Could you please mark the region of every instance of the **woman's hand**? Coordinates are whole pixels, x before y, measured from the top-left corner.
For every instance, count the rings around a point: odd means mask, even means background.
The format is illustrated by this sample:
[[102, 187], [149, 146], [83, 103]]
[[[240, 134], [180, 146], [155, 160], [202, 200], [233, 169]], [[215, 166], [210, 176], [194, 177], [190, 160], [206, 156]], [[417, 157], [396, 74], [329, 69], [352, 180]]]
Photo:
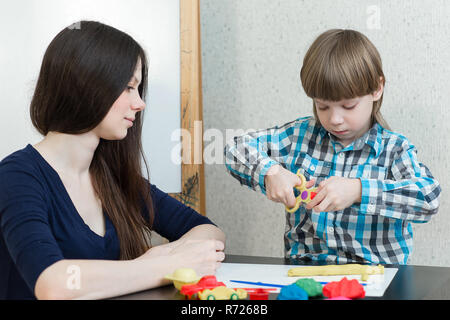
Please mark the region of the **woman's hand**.
[[353, 203], [361, 201], [361, 184], [359, 179], [354, 179], [334, 176], [321, 182], [316, 192], [317, 193], [313, 200], [307, 204], [306, 209], [312, 209], [317, 212], [326, 212], [342, 210], [351, 206]]
[[199, 276], [208, 275], [213, 275], [220, 266], [222, 261], [225, 259], [224, 248], [224, 243], [217, 240], [202, 240], [180, 239], [181, 242], [171, 251], [171, 255], [175, 256], [177, 261], [180, 261], [182, 265], [179, 267], [184, 267], [193, 268]]
[[[268, 171], [265, 177], [266, 195], [268, 199], [273, 201], [282, 203], [289, 208], [295, 207], [296, 200], [293, 188], [301, 185], [301, 181], [300, 177], [290, 171], [285, 169], [280, 165], [273, 165]], [[313, 186], [316, 180], [311, 180], [306, 182], [306, 188], [309, 188]]]
[[166, 244], [153, 247], [136, 259], [146, 259], [160, 257], [169, 261], [173, 261], [169, 267], [168, 265], [168, 270], [174, 270], [181, 267], [194, 269], [199, 276], [208, 275], [213, 275], [220, 266], [225, 257], [224, 251], [224, 243], [218, 240], [200, 240], [182, 239]]

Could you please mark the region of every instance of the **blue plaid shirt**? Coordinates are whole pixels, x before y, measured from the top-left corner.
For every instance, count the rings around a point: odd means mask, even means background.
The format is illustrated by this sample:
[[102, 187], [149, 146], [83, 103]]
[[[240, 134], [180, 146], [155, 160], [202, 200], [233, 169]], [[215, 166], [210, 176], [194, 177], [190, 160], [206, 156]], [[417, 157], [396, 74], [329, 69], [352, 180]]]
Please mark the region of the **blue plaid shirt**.
[[406, 264], [413, 247], [413, 234], [410, 222], [420, 223], [427, 222], [438, 211], [441, 188], [426, 166], [418, 162], [416, 148], [402, 135], [387, 130], [375, 123], [367, 133], [344, 148], [340, 143], [311, 117], [303, 117], [279, 127], [249, 133], [236, 137], [228, 142], [225, 148], [226, 167], [230, 174], [241, 183], [265, 194], [264, 177], [271, 166], [278, 164], [296, 174], [299, 168], [307, 180], [316, 179], [316, 185], [332, 176], [337, 176], [360, 179], [362, 188], [361, 202], [339, 211], [317, 213], [302, 206], [294, 213], [286, 213], [286, 225], [284, 238], [286, 258], [331, 261], [339, 263], [351, 262], [393, 264]]

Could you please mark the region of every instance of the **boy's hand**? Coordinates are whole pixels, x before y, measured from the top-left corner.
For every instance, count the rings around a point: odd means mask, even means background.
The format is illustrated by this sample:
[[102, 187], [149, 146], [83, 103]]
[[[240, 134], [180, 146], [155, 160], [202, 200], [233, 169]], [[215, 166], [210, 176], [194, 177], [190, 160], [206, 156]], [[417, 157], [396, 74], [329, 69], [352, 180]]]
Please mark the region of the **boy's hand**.
[[334, 176], [321, 182], [317, 190], [317, 194], [311, 202], [307, 204], [306, 209], [312, 209], [317, 212], [326, 212], [342, 210], [351, 206], [353, 203], [361, 201], [361, 183], [359, 179], [354, 179]]
[[[266, 189], [266, 195], [268, 199], [277, 202], [281, 202], [286, 206], [290, 208], [294, 207], [296, 203], [296, 200], [293, 188], [301, 185], [301, 179], [295, 174], [290, 171], [285, 169], [280, 165], [275, 165], [270, 168], [264, 178]], [[311, 180], [306, 182], [306, 187], [309, 188], [313, 186], [316, 180]]]

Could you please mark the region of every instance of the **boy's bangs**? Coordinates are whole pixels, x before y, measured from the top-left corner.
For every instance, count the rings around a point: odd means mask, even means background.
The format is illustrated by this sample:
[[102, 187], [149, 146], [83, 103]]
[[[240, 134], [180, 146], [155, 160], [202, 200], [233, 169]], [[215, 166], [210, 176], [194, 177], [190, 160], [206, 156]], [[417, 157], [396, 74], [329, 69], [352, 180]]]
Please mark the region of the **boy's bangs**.
[[377, 68], [373, 63], [372, 57], [365, 46], [357, 41], [343, 41], [329, 47], [322, 47], [309, 56], [305, 57], [305, 61], [301, 76], [304, 89], [307, 95], [312, 98], [317, 98], [329, 101], [338, 101], [363, 96], [371, 93], [377, 89], [379, 84], [377, 80], [378, 76]]

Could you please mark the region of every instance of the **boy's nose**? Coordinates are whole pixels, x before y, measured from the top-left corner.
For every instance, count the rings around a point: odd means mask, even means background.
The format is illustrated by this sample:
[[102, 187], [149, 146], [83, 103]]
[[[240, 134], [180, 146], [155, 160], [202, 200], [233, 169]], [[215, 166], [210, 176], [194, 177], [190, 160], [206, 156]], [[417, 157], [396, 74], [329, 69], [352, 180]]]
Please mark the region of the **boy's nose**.
[[330, 116], [330, 123], [333, 125], [338, 125], [343, 123], [343, 119], [342, 115], [338, 112], [337, 111], [333, 111]]

